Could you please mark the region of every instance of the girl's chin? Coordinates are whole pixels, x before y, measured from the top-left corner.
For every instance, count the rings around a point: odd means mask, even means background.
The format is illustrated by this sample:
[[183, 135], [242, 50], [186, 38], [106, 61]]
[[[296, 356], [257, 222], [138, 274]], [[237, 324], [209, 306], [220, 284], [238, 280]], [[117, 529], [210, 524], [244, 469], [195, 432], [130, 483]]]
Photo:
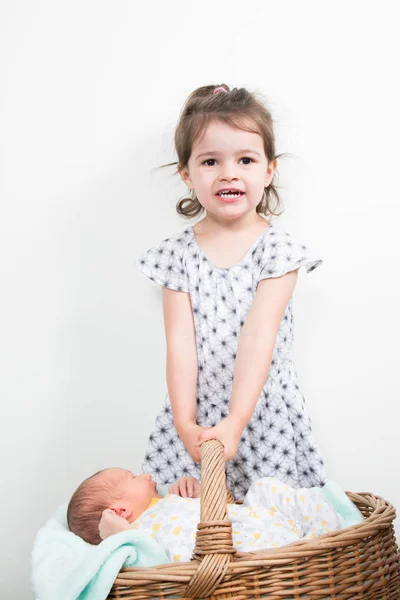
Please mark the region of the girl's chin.
[[232, 203], [224, 203], [220, 202], [217, 204], [204, 205], [205, 212], [210, 216], [215, 215], [216, 218], [236, 219], [247, 215], [250, 213], [256, 212], [256, 204], [253, 208], [249, 203], [242, 203], [239, 201]]
[[245, 197], [244, 193], [243, 195], [236, 198], [225, 199], [221, 197], [217, 196], [216, 197], [218, 202], [222, 205], [235, 205], [241, 202], [241, 200]]
[[230, 216], [228, 215], [236, 216], [245, 215], [253, 209], [245, 204], [240, 204], [237, 203], [233, 204], [220, 205], [215, 212], [223, 215]]

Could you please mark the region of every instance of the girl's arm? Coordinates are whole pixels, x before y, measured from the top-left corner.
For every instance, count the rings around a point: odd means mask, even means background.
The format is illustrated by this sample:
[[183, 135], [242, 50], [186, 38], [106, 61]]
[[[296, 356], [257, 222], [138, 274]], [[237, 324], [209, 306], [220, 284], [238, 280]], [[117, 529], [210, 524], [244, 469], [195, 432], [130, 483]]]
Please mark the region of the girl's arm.
[[225, 445], [225, 459], [230, 460], [236, 453], [242, 433], [249, 421], [265, 384], [269, 371], [278, 330], [285, 311], [292, 295], [297, 281], [298, 271], [294, 270], [280, 277], [261, 280], [259, 284], [252, 304], [240, 333], [233, 380], [228, 416], [213, 428], [201, 435], [200, 441], [217, 437]]
[[194, 460], [200, 461], [200, 452], [197, 442], [197, 437], [204, 429], [196, 425], [196, 393], [197, 387], [198, 365], [195, 328], [190, 297], [189, 293], [180, 292], [163, 287], [163, 308], [166, 343], [167, 347], [166, 374], [168, 391], [171, 404], [174, 423], [179, 436]]
[[239, 339], [230, 404], [229, 414], [243, 430], [249, 422], [266, 381], [270, 367], [279, 327], [297, 281], [298, 271], [296, 270], [277, 278], [261, 279], [253, 302], [241, 331]]

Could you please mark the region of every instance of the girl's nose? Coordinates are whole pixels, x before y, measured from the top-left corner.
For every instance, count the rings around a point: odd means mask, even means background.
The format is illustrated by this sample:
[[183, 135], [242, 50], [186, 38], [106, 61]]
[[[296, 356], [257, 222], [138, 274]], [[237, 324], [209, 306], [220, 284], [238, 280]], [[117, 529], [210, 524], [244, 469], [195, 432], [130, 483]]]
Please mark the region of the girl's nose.
[[146, 480], [151, 480], [152, 476], [150, 475], [152, 474], [146, 473], [143, 475]]
[[236, 180], [237, 178], [234, 165], [230, 165], [226, 164], [221, 169], [219, 176], [219, 180], [221, 180], [221, 181], [225, 180], [229, 181]]

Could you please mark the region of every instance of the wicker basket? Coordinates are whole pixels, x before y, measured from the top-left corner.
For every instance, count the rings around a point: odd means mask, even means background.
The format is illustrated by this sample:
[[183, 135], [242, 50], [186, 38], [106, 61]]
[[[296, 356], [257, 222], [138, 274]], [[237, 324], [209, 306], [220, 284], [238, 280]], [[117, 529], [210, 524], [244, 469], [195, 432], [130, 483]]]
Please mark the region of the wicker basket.
[[280, 548], [248, 553], [236, 552], [233, 546], [231, 525], [227, 517], [227, 496], [223, 447], [218, 441], [212, 440], [202, 444], [201, 512], [193, 559], [185, 563], [175, 563], [148, 568], [125, 568], [118, 574], [108, 599], [143, 600], [154, 598], [201, 598], [245, 600], [249, 598], [267, 598], [271, 600], [320, 600], [325, 599], [348, 600], [400, 600], [400, 562], [393, 526], [395, 511], [392, 505], [369, 493], [358, 494], [348, 493], [349, 498], [356, 504], [366, 518], [363, 523], [310, 540], [302, 540]]

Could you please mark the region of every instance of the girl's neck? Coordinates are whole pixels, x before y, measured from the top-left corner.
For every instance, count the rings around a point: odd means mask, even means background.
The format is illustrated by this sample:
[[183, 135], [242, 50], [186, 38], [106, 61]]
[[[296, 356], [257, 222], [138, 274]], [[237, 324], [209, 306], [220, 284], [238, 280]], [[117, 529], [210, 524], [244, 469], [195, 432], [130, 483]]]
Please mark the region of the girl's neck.
[[194, 226], [195, 233], [200, 235], [205, 234], [213, 234], [217, 233], [222, 234], [231, 234], [255, 231], [253, 232], [261, 231], [269, 225], [268, 221], [263, 217], [257, 213], [248, 215], [245, 218], [236, 220], [228, 221], [217, 220], [207, 215]]
[[210, 228], [208, 228], [206, 219], [200, 222], [196, 227], [192, 227], [192, 233], [199, 249], [212, 267], [222, 269], [230, 269], [242, 262], [256, 243], [261, 240], [266, 230], [270, 228], [270, 223], [262, 217], [258, 217], [257, 221], [247, 225], [242, 225], [240, 229], [236, 228], [232, 229], [223, 228], [217, 224], [212, 223]]

